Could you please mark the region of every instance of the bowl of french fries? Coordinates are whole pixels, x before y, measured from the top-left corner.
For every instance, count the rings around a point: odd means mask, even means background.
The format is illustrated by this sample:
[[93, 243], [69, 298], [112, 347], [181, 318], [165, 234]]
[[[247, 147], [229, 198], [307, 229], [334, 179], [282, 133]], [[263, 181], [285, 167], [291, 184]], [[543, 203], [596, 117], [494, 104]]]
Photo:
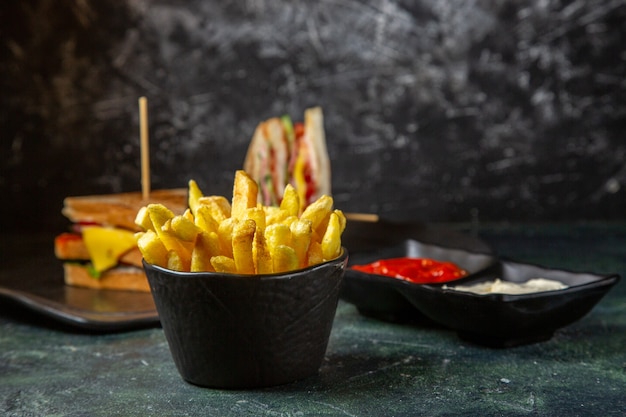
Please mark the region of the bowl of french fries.
[[138, 245], [144, 257], [144, 266], [158, 313], [173, 359], [182, 378], [187, 382], [204, 387], [237, 389], [264, 387], [288, 383], [316, 374], [324, 358], [333, 322], [348, 256], [340, 238], [347, 222], [342, 212], [333, 208], [332, 197], [324, 196], [303, 208], [297, 192], [288, 185], [279, 207], [257, 204], [258, 186], [244, 171], [236, 171], [232, 201], [220, 196], [205, 196], [193, 180], [189, 182], [189, 208], [183, 215], [175, 215], [163, 205], [150, 204], [139, 211], [135, 222], [145, 230], [137, 234]]

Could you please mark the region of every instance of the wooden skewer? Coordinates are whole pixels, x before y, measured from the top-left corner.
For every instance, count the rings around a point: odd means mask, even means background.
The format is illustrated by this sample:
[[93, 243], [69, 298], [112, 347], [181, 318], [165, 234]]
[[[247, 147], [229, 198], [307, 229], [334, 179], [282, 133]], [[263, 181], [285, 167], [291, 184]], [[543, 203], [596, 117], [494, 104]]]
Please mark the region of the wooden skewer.
[[367, 213], [345, 213], [345, 216], [347, 220], [359, 221], [366, 222], [376, 223], [380, 220], [378, 215], [377, 214]]
[[139, 100], [140, 124], [140, 137], [141, 159], [141, 174], [142, 196], [144, 200], [148, 200], [150, 193], [150, 168], [149, 147], [148, 124], [148, 118], [147, 101], [146, 97], [140, 97]]

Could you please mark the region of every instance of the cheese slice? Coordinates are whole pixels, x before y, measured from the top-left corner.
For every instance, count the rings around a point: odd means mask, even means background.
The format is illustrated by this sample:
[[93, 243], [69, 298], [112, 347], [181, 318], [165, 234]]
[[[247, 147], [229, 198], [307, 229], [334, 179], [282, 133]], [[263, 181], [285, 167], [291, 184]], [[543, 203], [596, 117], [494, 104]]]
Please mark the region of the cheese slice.
[[94, 268], [97, 272], [101, 272], [116, 266], [120, 257], [137, 245], [134, 233], [130, 231], [115, 228], [95, 226], [91, 226], [83, 228], [83, 238], [91, 259]]

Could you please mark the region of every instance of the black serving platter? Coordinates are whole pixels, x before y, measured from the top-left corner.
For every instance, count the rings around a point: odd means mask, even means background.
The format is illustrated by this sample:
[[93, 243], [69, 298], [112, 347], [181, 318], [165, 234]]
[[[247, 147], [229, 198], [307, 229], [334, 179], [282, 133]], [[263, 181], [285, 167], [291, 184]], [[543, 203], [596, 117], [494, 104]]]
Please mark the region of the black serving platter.
[[53, 236], [3, 236], [2, 245], [2, 267], [0, 271], [0, 313], [17, 317], [28, 317], [39, 324], [59, 325], [71, 329], [101, 332], [115, 332], [160, 326], [158, 314], [151, 294], [140, 292], [95, 290], [68, 286], [64, 284], [62, 263], [54, 257]]
[[[432, 320], [456, 331], [460, 338], [478, 344], [498, 348], [503, 348], [549, 340], [556, 330], [577, 321], [588, 313], [621, 278], [616, 274], [602, 275], [547, 268], [536, 265], [503, 260], [479, 274], [452, 283], [437, 285], [417, 285], [402, 281], [395, 288], [421, 312]], [[498, 294], [479, 295], [447, 288], [461, 283], [465, 285], [499, 278], [504, 281], [521, 282], [538, 277], [560, 281], [569, 287], [559, 290], [516, 295]]]
[[[428, 325], [435, 324], [427, 317], [404, 296], [405, 282], [396, 278], [366, 273], [348, 268], [345, 275], [343, 288], [341, 294], [342, 299], [355, 305], [362, 315], [386, 321], [402, 323], [407, 322], [413, 322]], [[413, 239], [406, 239], [400, 243], [387, 247], [351, 254], [349, 266], [369, 263], [381, 259], [400, 257], [427, 258], [454, 263], [461, 268], [467, 271], [470, 277], [486, 269], [496, 263], [496, 258], [488, 253], [472, 252], [467, 250], [448, 247], [423, 242]]]

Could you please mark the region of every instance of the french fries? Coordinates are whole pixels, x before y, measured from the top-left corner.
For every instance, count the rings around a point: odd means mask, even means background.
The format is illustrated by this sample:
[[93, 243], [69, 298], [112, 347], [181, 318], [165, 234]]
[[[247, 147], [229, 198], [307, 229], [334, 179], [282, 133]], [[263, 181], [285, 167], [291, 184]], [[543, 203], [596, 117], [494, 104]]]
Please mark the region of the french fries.
[[294, 187], [286, 186], [280, 206], [264, 206], [257, 201], [258, 185], [248, 174], [241, 170], [235, 173], [232, 201], [220, 196], [205, 196], [195, 181], [189, 180], [188, 209], [183, 215], [175, 215], [166, 207], [160, 204], [149, 204], [138, 212], [135, 222], [145, 231], [136, 234], [138, 246], [146, 262], [179, 271], [199, 272], [203, 271], [250, 275], [281, 273], [314, 265], [338, 257], [341, 253], [341, 237], [346, 225], [346, 218], [340, 210], [333, 210], [333, 199], [324, 195], [307, 207], [301, 207], [299, 197]]

